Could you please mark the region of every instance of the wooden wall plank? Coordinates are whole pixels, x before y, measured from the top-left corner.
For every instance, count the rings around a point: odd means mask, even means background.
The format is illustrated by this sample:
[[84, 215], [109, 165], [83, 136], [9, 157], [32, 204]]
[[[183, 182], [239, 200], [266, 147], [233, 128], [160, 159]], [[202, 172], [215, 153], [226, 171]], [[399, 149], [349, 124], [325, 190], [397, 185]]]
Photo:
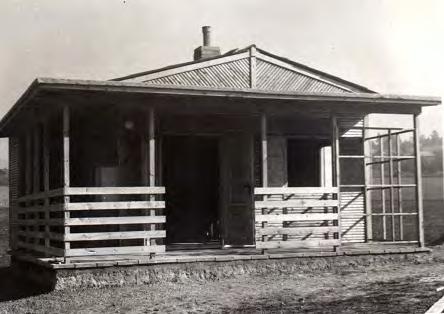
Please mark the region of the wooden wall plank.
[[133, 254], [156, 253], [165, 253], [165, 245], [154, 245], [152, 246], [144, 246], [110, 247], [89, 248], [75, 249], [71, 249], [67, 250], [65, 254], [67, 257], [88, 256], [112, 255], [127, 254]]
[[108, 195], [117, 194], [121, 195], [142, 194], [154, 194], [159, 195], [165, 193], [165, 187], [147, 186], [140, 186], [138, 187], [69, 187], [66, 191], [66, 195]]
[[327, 240], [306, 240], [300, 241], [302, 240], [286, 241], [274, 241], [260, 242], [256, 244], [256, 248], [261, 249], [293, 249], [297, 248], [304, 249], [316, 249], [324, 247], [332, 247], [340, 245], [340, 241], [336, 239], [329, 239]]
[[256, 215], [256, 222], [275, 222], [280, 223], [286, 221], [288, 222], [293, 221], [313, 221], [334, 220], [338, 220], [339, 217], [337, 213], [326, 213], [324, 214], [281, 214], [283, 215], [275, 214], [266, 214]]
[[83, 241], [106, 240], [112, 240], [133, 239], [156, 238], [166, 238], [166, 230], [156, 230], [154, 231], [134, 231], [112, 232], [108, 232], [74, 233], [69, 233], [67, 240], [72, 242], [73, 241]]
[[99, 225], [113, 225], [136, 224], [158, 224], [166, 222], [166, 216], [121, 216], [119, 217], [110, 217], [88, 218], [70, 218], [65, 220], [65, 226], [76, 226]]
[[69, 203], [66, 208], [67, 211], [97, 210], [118, 209], [148, 209], [165, 208], [165, 201], [118, 201], [116, 202], [81, 202]]
[[321, 200], [299, 199], [294, 200], [276, 201], [255, 201], [255, 208], [259, 209], [260, 208], [296, 208], [319, 207], [338, 207], [338, 200]]
[[329, 194], [333, 193], [334, 194], [338, 193], [338, 187], [258, 187], [254, 189], [255, 195], [261, 195], [284, 194]]

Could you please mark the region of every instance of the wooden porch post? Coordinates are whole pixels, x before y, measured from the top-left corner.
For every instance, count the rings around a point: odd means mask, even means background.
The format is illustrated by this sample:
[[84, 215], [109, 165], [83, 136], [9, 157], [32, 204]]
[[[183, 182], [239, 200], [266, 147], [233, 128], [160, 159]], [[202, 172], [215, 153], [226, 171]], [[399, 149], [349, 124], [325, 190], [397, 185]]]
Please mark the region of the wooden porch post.
[[365, 220], [366, 234], [366, 242], [371, 242], [373, 237], [372, 224], [372, 209], [371, 202], [370, 191], [368, 191], [368, 185], [370, 184], [371, 174], [369, 167], [366, 164], [367, 157], [372, 155], [371, 154], [370, 142], [365, 140], [368, 136], [368, 130], [369, 122], [368, 115], [365, 115], [363, 119], [363, 142], [362, 140], [363, 145], [364, 165], [364, 196], [365, 212], [366, 216]]
[[[70, 109], [66, 104], [63, 108], [63, 118], [62, 116], [63, 124], [63, 177], [63, 184], [64, 190], [70, 186]], [[66, 226], [64, 228], [64, 235], [65, 239], [64, 244], [64, 248], [65, 262], [67, 262], [66, 255], [67, 252], [70, 248], [70, 242], [67, 242], [66, 239], [70, 233], [70, 227]], [[67, 210], [67, 207], [70, 201], [70, 196], [64, 196], [64, 217], [65, 221], [70, 218], [70, 214]]]
[[[148, 113], [146, 121], [148, 122], [148, 134], [144, 130], [142, 137], [142, 175], [143, 183], [148, 186], [156, 186], [156, 150], [155, 127], [155, 114], [154, 107], [150, 107], [148, 110]], [[155, 239], [146, 238], [145, 245], [156, 245]], [[149, 209], [149, 216], [156, 216], [156, 209]], [[150, 230], [156, 230], [156, 224], [150, 224]], [[155, 200], [155, 196], [151, 195], [149, 198], [151, 202]]]
[[423, 219], [423, 208], [422, 181], [421, 158], [420, 154], [419, 131], [419, 114], [414, 114], [414, 137], [416, 169], [415, 175], [416, 179], [416, 196], [418, 215], [418, 240], [420, 248], [425, 246], [424, 238]]
[[267, 118], [264, 112], [261, 116], [261, 134], [262, 156], [262, 186], [267, 188], [268, 184], [268, 153], [267, 148], [268, 150], [267, 133]]
[[154, 108], [150, 106], [149, 113], [149, 185], [151, 186], [155, 186], [156, 182], [155, 178], [156, 166], [156, 162], [155, 158], [156, 154], [155, 147], [156, 149], [155, 130], [155, 115]]
[[[265, 113], [262, 113], [261, 118], [261, 144], [262, 150], [261, 148], [262, 162], [262, 186], [267, 188], [268, 184], [268, 152], [267, 129], [267, 118]], [[267, 235], [263, 235], [261, 240], [264, 242], [268, 240], [268, 239]], [[267, 223], [266, 222], [262, 222], [262, 227], [263, 229], [267, 227]], [[267, 211], [264, 207], [262, 210], [262, 215], [267, 214]], [[266, 201], [267, 197], [263, 195], [263, 200]], [[265, 253], [265, 250], [262, 250], [262, 253]]]
[[[332, 138], [332, 150], [333, 182], [333, 186], [338, 188], [337, 194], [338, 206], [337, 210], [338, 218], [337, 222], [338, 230], [338, 240], [341, 245], [341, 229], [340, 206], [340, 171], [339, 154], [340, 156], [339, 147], [339, 133], [336, 114], [335, 116], [334, 112], [331, 116]], [[336, 247], [335, 250], [338, 251], [338, 247]]]

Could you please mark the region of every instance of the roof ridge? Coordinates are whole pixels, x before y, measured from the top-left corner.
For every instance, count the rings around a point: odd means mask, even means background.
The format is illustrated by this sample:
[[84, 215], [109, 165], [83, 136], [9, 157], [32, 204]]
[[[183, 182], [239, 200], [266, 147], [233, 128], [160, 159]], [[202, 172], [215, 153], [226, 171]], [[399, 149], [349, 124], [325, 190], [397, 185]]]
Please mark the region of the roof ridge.
[[376, 92], [364, 86], [355, 83], [344, 79], [342, 78], [331, 74], [311, 67], [301, 63], [297, 62], [285, 57], [283, 57], [267, 51], [263, 49], [259, 48], [256, 47], [257, 51], [263, 54], [277, 59], [281, 61], [289, 64], [293, 66], [298, 67], [304, 70], [305, 70], [319, 74], [328, 78], [354, 87], [360, 89], [364, 90], [369, 93], [376, 93]]
[[361, 92], [376, 93], [376, 92], [362, 85], [346, 80], [342, 78], [306, 65], [267, 51], [261, 48], [258, 48], [256, 44], [252, 44], [242, 48], [238, 48], [232, 49], [218, 56], [174, 64], [151, 70], [136, 73], [112, 79], [109, 81], [123, 81], [165, 71], [205, 62], [214, 60], [247, 52], [254, 47], [260, 53], [266, 56], [276, 59], [289, 65], [295, 68], [296, 72], [299, 69], [324, 77], [328, 80], [332, 80], [332, 83], [336, 83], [343, 84], [352, 88], [354, 88]]
[[245, 52], [250, 46], [247, 47], [242, 49], [237, 48], [230, 50], [223, 54], [213, 57], [206, 58], [175, 64], [170, 65], [163, 67], [151, 70], [139, 72], [125, 76], [116, 78], [114, 79], [110, 79], [110, 81], [121, 81], [138, 77], [146, 75], [160, 72], [189, 65], [201, 63], [212, 60], [214, 60], [228, 56], [239, 54]]

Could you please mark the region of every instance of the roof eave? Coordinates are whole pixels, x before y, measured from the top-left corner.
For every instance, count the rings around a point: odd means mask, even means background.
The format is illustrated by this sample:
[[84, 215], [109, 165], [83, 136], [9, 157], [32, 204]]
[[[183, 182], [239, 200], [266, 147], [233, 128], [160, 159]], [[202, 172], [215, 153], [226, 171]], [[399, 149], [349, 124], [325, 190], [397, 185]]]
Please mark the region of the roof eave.
[[155, 94], [159, 95], [192, 96], [217, 97], [261, 99], [273, 99], [288, 100], [313, 101], [346, 102], [358, 104], [401, 104], [412, 105], [420, 107], [425, 106], [433, 106], [441, 104], [441, 97], [401, 95], [387, 95], [371, 93], [322, 93], [324, 94], [293, 92], [281, 92], [250, 89], [237, 89], [202, 87], [192, 87], [161, 85], [151, 85], [143, 83], [112, 81], [79, 80], [48, 78], [37, 78], [31, 84], [25, 92], [3, 118], [0, 122], [0, 138], [5, 136], [4, 130], [15, 114], [41, 89], [48, 90], [62, 90], [67, 92], [75, 90], [82, 91], [92, 91], [113, 92]]

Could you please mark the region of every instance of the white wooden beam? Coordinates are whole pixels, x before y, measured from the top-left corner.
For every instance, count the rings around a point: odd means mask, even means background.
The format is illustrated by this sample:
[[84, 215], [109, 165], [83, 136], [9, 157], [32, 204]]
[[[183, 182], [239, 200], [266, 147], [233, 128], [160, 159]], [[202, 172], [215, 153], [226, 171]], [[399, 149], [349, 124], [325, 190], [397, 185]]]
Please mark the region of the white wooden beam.
[[[63, 108], [62, 116], [63, 126], [63, 187], [67, 189], [70, 185], [70, 108], [66, 104]], [[70, 220], [70, 213], [66, 210], [70, 200], [70, 196], [64, 196], [64, 203], [65, 207], [64, 214], [65, 225], [64, 230], [64, 234], [67, 239], [70, 233], [70, 227], [66, 226], [66, 222]], [[66, 252], [70, 250], [70, 243], [65, 239], [64, 244], [64, 248], [65, 256], [66, 258]]]
[[257, 82], [257, 66], [256, 68], [257, 63], [256, 52], [256, 48], [255, 46], [251, 46], [249, 50], [250, 57], [249, 59], [250, 69], [249, 67], [250, 86], [252, 89], [256, 88]]
[[416, 196], [418, 216], [418, 239], [420, 248], [425, 246], [424, 233], [423, 210], [422, 172], [421, 165], [420, 145], [419, 138], [420, 140], [419, 133], [419, 115], [415, 114], [414, 117], [414, 128], [415, 130], [414, 135], [414, 139], [416, 162], [416, 170], [415, 174], [416, 180]]

